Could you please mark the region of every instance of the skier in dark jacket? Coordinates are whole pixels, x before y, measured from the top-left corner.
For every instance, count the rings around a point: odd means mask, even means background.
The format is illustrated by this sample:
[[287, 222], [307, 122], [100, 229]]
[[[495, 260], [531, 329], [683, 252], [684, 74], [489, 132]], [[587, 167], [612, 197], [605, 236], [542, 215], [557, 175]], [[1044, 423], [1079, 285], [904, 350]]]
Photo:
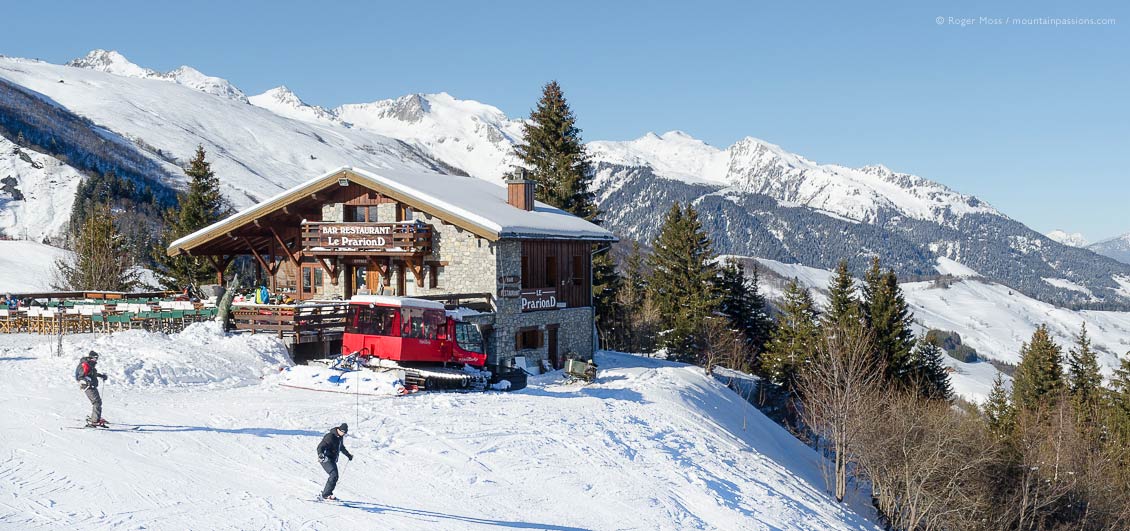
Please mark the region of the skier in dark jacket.
[[333, 494], [339, 475], [337, 465], [339, 454], [344, 454], [351, 462], [353, 455], [345, 448], [343, 439], [348, 430], [348, 426], [345, 422], [330, 430], [323, 438], [317, 449], [318, 456], [322, 466], [329, 476], [321, 495], [322, 499], [331, 500], [337, 500]]
[[80, 389], [84, 391], [92, 406], [91, 416], [87, 420], [87, 427], [105, 426], [106, 422], [102, 417], [102, 401], [98, 389], [99, 379], [106, 381], [107, 375], [98, 373], [96, 367], [99, 355], [96, 351], [90, 351], [86, 357], [81, 358], [75, 373], [76, 379], [79, 383]]

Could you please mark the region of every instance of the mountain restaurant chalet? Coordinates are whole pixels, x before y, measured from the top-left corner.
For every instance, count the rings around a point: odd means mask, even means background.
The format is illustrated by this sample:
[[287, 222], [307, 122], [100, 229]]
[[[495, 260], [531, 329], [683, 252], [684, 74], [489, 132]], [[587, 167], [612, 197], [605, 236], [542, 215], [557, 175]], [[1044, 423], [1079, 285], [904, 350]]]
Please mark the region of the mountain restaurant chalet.
[[511, 180], [503, 187], [477, 178], [395, 170], [366, 170], [346, 167], [310, 180], [172, 243], [167, 253], [207, 257], [220, 275], [237, 255], [254, 258], [261, 279], [273, 293], [286, 293], [298, 301], [348, 298], [359, 293], [430, 298], [449, 301], [478, 300], [483, 313], [464, 318], [479, 325], [487, 342], [488, 364], [507, 364], [524, 356], [528, 368], [535, 369], [543, 362], [559, 368], [567, 356], [589, 359], [594, 351], [594, 313], [591, 292], [591, 262], [593, 252], [616, 241], [609, 231], [559, 209], [534, 201], [532, 181]]

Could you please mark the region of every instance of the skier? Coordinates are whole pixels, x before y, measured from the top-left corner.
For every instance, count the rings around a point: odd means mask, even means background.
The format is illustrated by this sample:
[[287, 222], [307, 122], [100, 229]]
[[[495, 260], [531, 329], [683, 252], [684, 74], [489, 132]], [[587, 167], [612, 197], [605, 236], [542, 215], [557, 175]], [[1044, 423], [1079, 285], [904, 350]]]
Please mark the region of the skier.
[[351, 462], [353, 455], [345, 448], [343, 440], [348, 430], [348, 426], [345, 422], [330, 430], [323, 438], [317, 449], [318, 456], [323, 468], [329, 476], [321, 495], [322, 500], [337, 500], [333, 492], [339, 477], [337, 465], [339, 453], [344, 454]]
[[106, 380], [108, 376], [97, 372], [96, 365], [100, 355], [94, 351], [90, 351], [86, 357], [81, 358], [75, 372], [75, 378], [79, 383], [80, 389], [84, 391], [92, 406], [91, 416], [87, 420], [86, 427], [106, 427], [106, 422], [102, 417], [102, 401], [98, 389], [98, 379]]

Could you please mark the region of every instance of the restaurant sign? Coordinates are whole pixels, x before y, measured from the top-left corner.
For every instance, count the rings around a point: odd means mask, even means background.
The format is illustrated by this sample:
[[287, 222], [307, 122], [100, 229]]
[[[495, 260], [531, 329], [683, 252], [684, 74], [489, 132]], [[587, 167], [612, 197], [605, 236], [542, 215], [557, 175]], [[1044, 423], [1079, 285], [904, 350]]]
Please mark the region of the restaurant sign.
[[404, 229], [395, 224], [359, 223], [327, 223], [309, 226], [315, 230], [307, 234], [308, 238], [306, 243], [307, 247], [322, 247], [340, 250], [384, 250], [392, 245], [394, 228]]
[[559, 307], [555, 289], [549, 288], [539, 288], [537, 289], [525, 289], [521, 290], [520, 294], [522, 306], [522, 311], [532, 311], [557, 309]]

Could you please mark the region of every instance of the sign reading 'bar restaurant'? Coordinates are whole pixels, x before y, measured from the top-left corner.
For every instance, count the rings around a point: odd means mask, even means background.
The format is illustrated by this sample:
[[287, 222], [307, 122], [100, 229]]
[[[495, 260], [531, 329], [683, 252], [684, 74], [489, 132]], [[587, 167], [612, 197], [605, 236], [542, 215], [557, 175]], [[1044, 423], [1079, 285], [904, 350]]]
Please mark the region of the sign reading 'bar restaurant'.
[[404, 233], [406, 228], [402, 224], [384, 223], [312, 223], [307, 225], [304, 232], [305, 246], [310, 247], [320, 247], [339, 250], [383, 250], [394, 245], [393, 233]]

